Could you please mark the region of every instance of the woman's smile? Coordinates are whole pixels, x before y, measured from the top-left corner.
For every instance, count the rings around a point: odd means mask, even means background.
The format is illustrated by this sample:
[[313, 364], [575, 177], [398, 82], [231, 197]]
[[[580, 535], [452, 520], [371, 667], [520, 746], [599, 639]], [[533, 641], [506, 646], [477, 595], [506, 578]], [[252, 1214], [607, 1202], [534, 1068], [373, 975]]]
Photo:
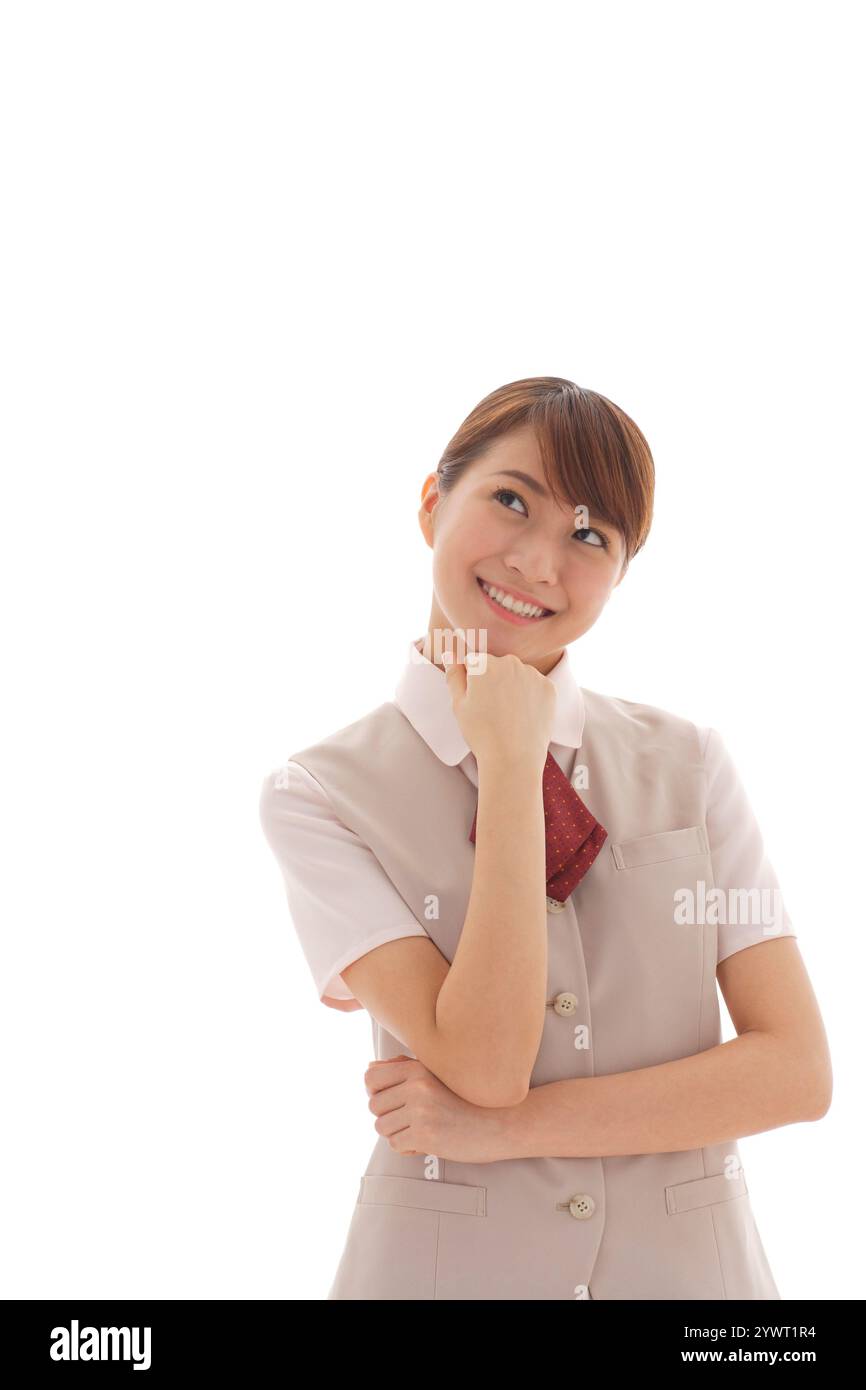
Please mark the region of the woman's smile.
[[[511, 595], [509, 590], [488, 583], [479, 576], [475, 578], [486, 604], [501, 618], [515, 625], [526, 625], [542, 621], [548, 616], [552, 616], [552, 611], [539, 605], [534, 606], [541, 609], [541, 613], [528, 613], [524, 611], [529, 605], [523, 604]], [[505, 600], [505, 603], [494, 597], [491, 589]], [[509, 605], [517, 604], [516, 608]]]

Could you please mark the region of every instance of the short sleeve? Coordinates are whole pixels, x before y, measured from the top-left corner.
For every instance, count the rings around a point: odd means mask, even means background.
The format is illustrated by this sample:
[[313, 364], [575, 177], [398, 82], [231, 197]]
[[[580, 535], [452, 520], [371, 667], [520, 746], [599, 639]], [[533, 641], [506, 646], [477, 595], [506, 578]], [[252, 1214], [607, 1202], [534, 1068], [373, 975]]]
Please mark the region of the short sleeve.
[[711, 728], [699, 729], [707, 783], [707, 810], [706, 821], [715, 887], [724, 891], [724, 912], [719, 913], [717, 963], [746, 947], [783, 935], [796, 936], [782, 896], [778, 879], [765, 850], [762, 834], [731, 756], [718, 732]]
[[322, 787], [302, 765], [290, 761], [266, 775], [260, 791], [259, 812], [262, 829], [281, 870], [293, 925], [322, 1003], [356, 1000], [340, 974], [344, 968], [379, 945], [403, 937], [429, 935], [415, 919], [370, 848], [338, 819]]

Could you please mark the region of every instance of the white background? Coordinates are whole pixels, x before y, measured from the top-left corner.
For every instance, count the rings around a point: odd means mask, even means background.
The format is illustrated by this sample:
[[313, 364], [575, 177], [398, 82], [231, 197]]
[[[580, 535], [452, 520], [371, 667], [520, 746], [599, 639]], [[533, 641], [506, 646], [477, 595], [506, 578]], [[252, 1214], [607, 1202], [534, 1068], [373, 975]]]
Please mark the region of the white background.
[[368, 1015], [323, 1008], [292, 930], [280, 874], [258, 824], [258, 791], [268, 769], [391, 697], [409, 640], [427, 627], [431, 555], [416, 523], [422, 481], [481, 396], [522, 375], [563, 375], [616, 400], [647, 434], [659, 472], [653, 532], [596, 626], [569, 650], [581, 684], [717, 726], [732, 751], [763, 830], [831, 1038], [836, 1094], [826, 1119], [741, 1140], [755, 1216], [783, 1298], [862, 1298], [862, 863], [863, 385], [862, 52], [855, 40], [859, 6], [837, 3], [383, 4], [147, 3], [9, 4], [0, 18], [3, 424], [3, 684], [2, 1245], [0, 1296], [7, 1298], [325, 1298], [375, 1133], [362, 1078], [372, 1048]]

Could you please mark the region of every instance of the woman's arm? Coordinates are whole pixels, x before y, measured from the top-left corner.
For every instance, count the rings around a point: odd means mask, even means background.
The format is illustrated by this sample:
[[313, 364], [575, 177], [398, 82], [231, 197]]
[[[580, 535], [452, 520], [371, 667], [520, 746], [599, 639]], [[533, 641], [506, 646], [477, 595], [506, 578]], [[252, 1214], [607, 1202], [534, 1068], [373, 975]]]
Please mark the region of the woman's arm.
[[532, 1089], [520, 1104], [490, 1112], [491, 1159], [558, 1156], [608, 1156], [688, 1150], [824, 1116], [832, 1098], [832, 1070], [827, 1038], [812, 987], [795, 940], [786, 936], [739, 951], [718, 965], [718, 978], [738, 1037], [694, 1055], [651, 1067], [617, 1074], [559, 1081]]
[[515, 759], [478, 761], [479, 784], [473, 881], [464, 924], [449, 972], [441, 987], [436, 1004], [437, 1027], [444, 1038], [453, 1038], [457, 1049], [456, 1066], [465, 1066], [467, 1058], [484, 1059], [483, 1089], [487, 1096], [506, 1095], [506, 1101], [486, 1100], [485, 1104], [512, 1104], [526, 1097], [545, 1022], [547, 971], [547, 922], [545, 830], [541, 767]]
[[[472, 884], [466, 914], [450, 965], [441, 956], [437, 963], [417, 948], [412, 954], [425, 973], [397, 979], [397, 962], [406, 956], [393, 943], [343, 971], [343, 980], [376, 1018], [446, 1085], [472, 1104], [492, 1107], [514, 1105], [527, 1095], [546, 1020], [547, 964], [546, 840], [543, 777], [557, 695], [553, 682], [513, 654], [498, 657], [486, 652], [484, 665], [468, 669], [464, 661], [447, 661], [442, 653], [453, 713], [479, 770]], [[428, 891], [435, 895], [438, 886], [431, 880]]]
[[507, 759], [480, 759], [478, 767], [479, 782], [473, 878], [464, 926], [450, 966], [430, 941], [409, 940], [389, 942], [361, 957], [341, 972], [347, 985], [368, 1011], [454, 1093], [477, 1106], [511, 1106], [526, 1096], [545, 1021], [547, 967], [546, 865], [542, 768], [516, 753]]

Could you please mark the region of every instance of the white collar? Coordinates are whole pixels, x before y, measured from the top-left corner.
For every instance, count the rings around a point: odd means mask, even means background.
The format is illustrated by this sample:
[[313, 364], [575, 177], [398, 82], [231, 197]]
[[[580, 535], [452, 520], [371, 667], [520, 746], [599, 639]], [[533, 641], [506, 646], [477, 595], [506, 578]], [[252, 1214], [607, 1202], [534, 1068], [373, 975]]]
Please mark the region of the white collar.
[[[394, 702], [439, 759], [447, 766], [457, 765], [471, 752], [453, 711], [445, 673], [424, 655], [415, 645], [421, 638], [410, 642], [406, 664], [395, 689]], [[577, 749], [581, 746], [585, 717], [585, 705], [582, 691], [576, 680], [565, 648], [560, 659], [547, 676], [556, 686], [556, 701], [550, 742]]]

